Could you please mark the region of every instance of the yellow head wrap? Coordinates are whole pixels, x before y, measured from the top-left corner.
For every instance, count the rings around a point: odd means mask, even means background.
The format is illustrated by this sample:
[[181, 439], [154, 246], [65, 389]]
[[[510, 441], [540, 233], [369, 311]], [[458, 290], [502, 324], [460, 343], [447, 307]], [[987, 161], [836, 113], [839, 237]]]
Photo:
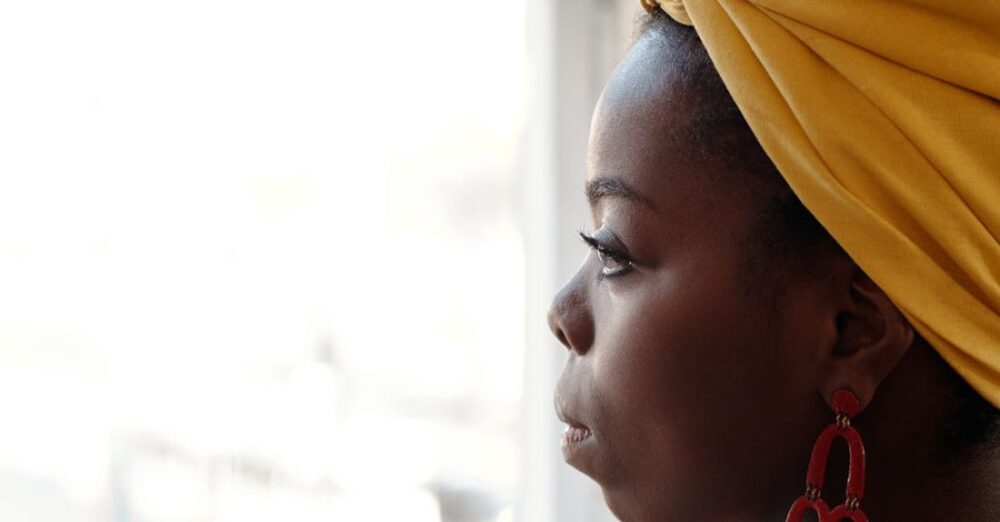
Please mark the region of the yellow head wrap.
[[720, 74], [764, 149], [801, 199], [859, 265], [879, 284], [916, 328], [969, 384], [1000, 408], [1000, 13], [1000, 4], [994, 0], [640, 0], [648, 10], [657, 5], [677, 21], [695, 27]]

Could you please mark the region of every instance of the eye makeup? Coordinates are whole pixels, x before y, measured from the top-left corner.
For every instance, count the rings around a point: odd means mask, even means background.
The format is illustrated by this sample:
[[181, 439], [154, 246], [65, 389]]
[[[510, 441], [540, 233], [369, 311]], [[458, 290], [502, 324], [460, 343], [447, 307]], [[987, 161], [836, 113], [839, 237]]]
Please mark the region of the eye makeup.
[[632, 270], [632, 261], [625, 248], [615, 235], [603, 228], [592, 234], [583, 231], [579, 232], [580, 237], [590, 248], [596, 252], [601, 263], [602, 267], [599, 273], [600, 279], [619, 277], [624, 276]]

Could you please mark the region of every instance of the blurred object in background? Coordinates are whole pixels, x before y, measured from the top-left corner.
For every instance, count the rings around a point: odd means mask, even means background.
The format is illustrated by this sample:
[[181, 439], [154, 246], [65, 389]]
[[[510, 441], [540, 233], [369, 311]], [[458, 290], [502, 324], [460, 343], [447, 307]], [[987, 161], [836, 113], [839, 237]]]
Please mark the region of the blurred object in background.
[[573, 231], [588, 222], [581, 192], [588, 117], [601, 85], [625, 46], [633, 0], [435, 1], [381, 6], [359, 1], [267, 0], [92, 1], [40, 0], [0, 3], [0, 447], [0, 520], [22, 522], [228, 522], [285, 521], [532, 522], [608, 520], [599, 494], [588, 480], [562, 465], [550, 393], [564, 354], [544, 328], [544, 308], [557, 285], [584, 253]]
[[80, 2], [46, 0], [0, 6], [0, 412], [0, 521], [170, 521], [387, 520], [477, 522], [497, 519], [510, 506], [518, 469], [516, 426], [522, 374], [524, 255], [514, 212], [523, 125], [524, 4], [516, 0], [493, 5], [447, 0], [374, 9], [369, 2], [262, 1]]

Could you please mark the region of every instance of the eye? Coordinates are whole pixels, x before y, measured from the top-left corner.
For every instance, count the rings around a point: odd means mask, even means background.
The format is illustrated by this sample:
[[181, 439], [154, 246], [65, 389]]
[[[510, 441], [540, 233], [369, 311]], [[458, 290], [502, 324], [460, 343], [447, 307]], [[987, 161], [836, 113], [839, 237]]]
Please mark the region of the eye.
[[[596, 252], [601, 263], [602, 267], [600, 274], [601, 278], [615, 277], [624, 275], [630, 271], [632, 267], [632, 262], [628, 255], [624, 253], [622, 247], [612, 246], [598, 238], [580, 231], [580, 236], [587, 245]], [[618, 243], [615, 237], [613, 242]]]
[[598, 248], [597, 253], [601, 263], [603, 265], [602, 274], [605, 277], [612, 277], [620, 274], [628, 270], [631, 266], [631, 261], [620, 255], [605, 249]]

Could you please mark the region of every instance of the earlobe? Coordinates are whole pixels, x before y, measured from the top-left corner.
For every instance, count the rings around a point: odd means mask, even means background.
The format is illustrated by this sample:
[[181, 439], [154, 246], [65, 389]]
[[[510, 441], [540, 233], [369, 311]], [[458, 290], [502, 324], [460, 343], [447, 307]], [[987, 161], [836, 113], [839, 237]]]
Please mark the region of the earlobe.
[[883, 290], [860, 269], [856, 269], [854, 276], [844, 284], [848, 296], [837, 317], [837, 340], [827, 359], [829, 367], [821, 384], [821, 393], [827, 402], [831, 401], [835, 390], [846, 388], [854, 392], [860, 401], [862, 409], [870, 403], [878, 387], [897, 366], [912, 346], [915, 334], [912, 326]]

